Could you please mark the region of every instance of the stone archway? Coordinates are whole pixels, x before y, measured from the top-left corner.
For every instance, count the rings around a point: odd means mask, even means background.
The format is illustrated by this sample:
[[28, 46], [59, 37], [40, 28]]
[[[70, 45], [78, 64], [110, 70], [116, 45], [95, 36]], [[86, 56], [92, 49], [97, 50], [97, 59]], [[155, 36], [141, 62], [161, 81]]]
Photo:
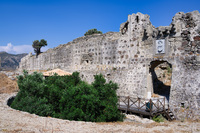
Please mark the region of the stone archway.
[[172, 66], [169, 62], [165, 61], [155, 60], [157, 61], [152, 61], [150, 64], [149, 72], [151, 75], [152, 86], [153, 96], [162, 96], [167, 97], [165, 98], [169, 101], [171, 85], [172, 73]]

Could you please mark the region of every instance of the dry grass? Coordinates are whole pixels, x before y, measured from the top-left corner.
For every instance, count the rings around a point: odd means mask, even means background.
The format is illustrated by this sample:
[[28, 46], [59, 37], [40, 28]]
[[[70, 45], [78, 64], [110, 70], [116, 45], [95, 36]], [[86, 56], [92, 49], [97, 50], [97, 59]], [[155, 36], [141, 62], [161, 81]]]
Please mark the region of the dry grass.
[[162, 133], [162, 132], [158, 130], [154, 130], [154, 133]]
[[158, 123], [157, 122], [153, 123], [145, 124], [146, 129], [147, 128], [151, 128], [159, 126], [166, 126], [164, 127], [170, 126], [166, 123]]
[[2, 73], [0, 73], [0, 94], [3, 93], [11, 93], [16, 92], [20, 89], [18, 89], [17, 81], [16, 80], [12, 80], [8, 78], [8, 76]]
[[98, 122], [95, 124], [102, 125], [113, 125], [111, 126], [115, 125], [113, 126], [120, 125], [126, 125], [137, 126], [141, 126], [141, 123], [133, 122]]
[[174, 133], [174, 132], [171, 128], [170, 130], [166, 130], [163, 132], [168, 133]]

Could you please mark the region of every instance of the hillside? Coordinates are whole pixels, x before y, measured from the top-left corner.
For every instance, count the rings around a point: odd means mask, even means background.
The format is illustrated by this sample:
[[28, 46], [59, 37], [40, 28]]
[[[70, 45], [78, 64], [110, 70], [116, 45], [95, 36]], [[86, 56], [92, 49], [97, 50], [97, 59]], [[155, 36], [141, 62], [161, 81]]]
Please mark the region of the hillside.
[[22, 58], [28, 54], [19, 54], [17, 55], [11, 54], [4, 52], [0, 52], [0, 56], [1, 60], [0, 61], [1, 65], [0, 69], [5, 70], [15, 70], [17, 66], [18, 67], [19, 65], [20, 60], [21, 62], [21, 58]]

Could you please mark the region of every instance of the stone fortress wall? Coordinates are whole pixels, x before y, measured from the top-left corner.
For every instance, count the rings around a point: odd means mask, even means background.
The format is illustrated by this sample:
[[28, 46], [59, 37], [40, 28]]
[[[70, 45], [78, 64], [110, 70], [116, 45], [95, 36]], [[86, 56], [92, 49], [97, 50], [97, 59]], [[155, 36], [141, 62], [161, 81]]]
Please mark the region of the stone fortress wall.
[[99, 34], [91, 35], [78, 38], [68, 43], [49, 50], [41, 54], [37, 57], [31, 54], [31, 53], [22, 59], [19, 67], [20, 71], [24, 69], [29, 70], [48, 70], [58, 68], [71, 72], [79, 71], [82, 78], [89, 82], [93, 81], [93, 75], [100, 73], [104, 75], [106, 79], [111, 80], [119, 84], [118, 95], [126, 95], [138, 97], [148, 97], [149, 92], [153, 93], [152, 76], [155, 67], [161, 63], [166, 62], [170, 64], [172, 68], [172, 80], [169, 95], [169, 100], [171, 108], [176, 112], [176, 108], [182, 106], [192, 108], [195, 112], [200, 114], [200, 36], [200, 13], [197, 11], [187, 13], [179, 12], [173, 17], [172, 22], [169, 26], [162, 26], [155, 28], [151, 23], [148, 15], [145, 15], [141, 13], [133, 14], [128, 16], [128, 20], [120, 25], [120, 32], [109, 32], [101, 35]]

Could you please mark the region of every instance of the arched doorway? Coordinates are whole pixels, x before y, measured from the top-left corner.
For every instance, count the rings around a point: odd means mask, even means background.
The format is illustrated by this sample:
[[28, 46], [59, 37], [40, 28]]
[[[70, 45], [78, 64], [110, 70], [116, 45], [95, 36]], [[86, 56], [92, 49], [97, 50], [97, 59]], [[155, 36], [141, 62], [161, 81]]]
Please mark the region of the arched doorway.
[[150, 72], [152, 79], [153, 95], [154, 96], [162, 96], [166, 97], [166, 98], [169, 102], [170, 92], [171, 85], [172, 73], [172, 66], [169, 62], [165, 61], [161, 61], [157, 60], [156, 61], [152, 61], [150, 64], [149, 72]]

